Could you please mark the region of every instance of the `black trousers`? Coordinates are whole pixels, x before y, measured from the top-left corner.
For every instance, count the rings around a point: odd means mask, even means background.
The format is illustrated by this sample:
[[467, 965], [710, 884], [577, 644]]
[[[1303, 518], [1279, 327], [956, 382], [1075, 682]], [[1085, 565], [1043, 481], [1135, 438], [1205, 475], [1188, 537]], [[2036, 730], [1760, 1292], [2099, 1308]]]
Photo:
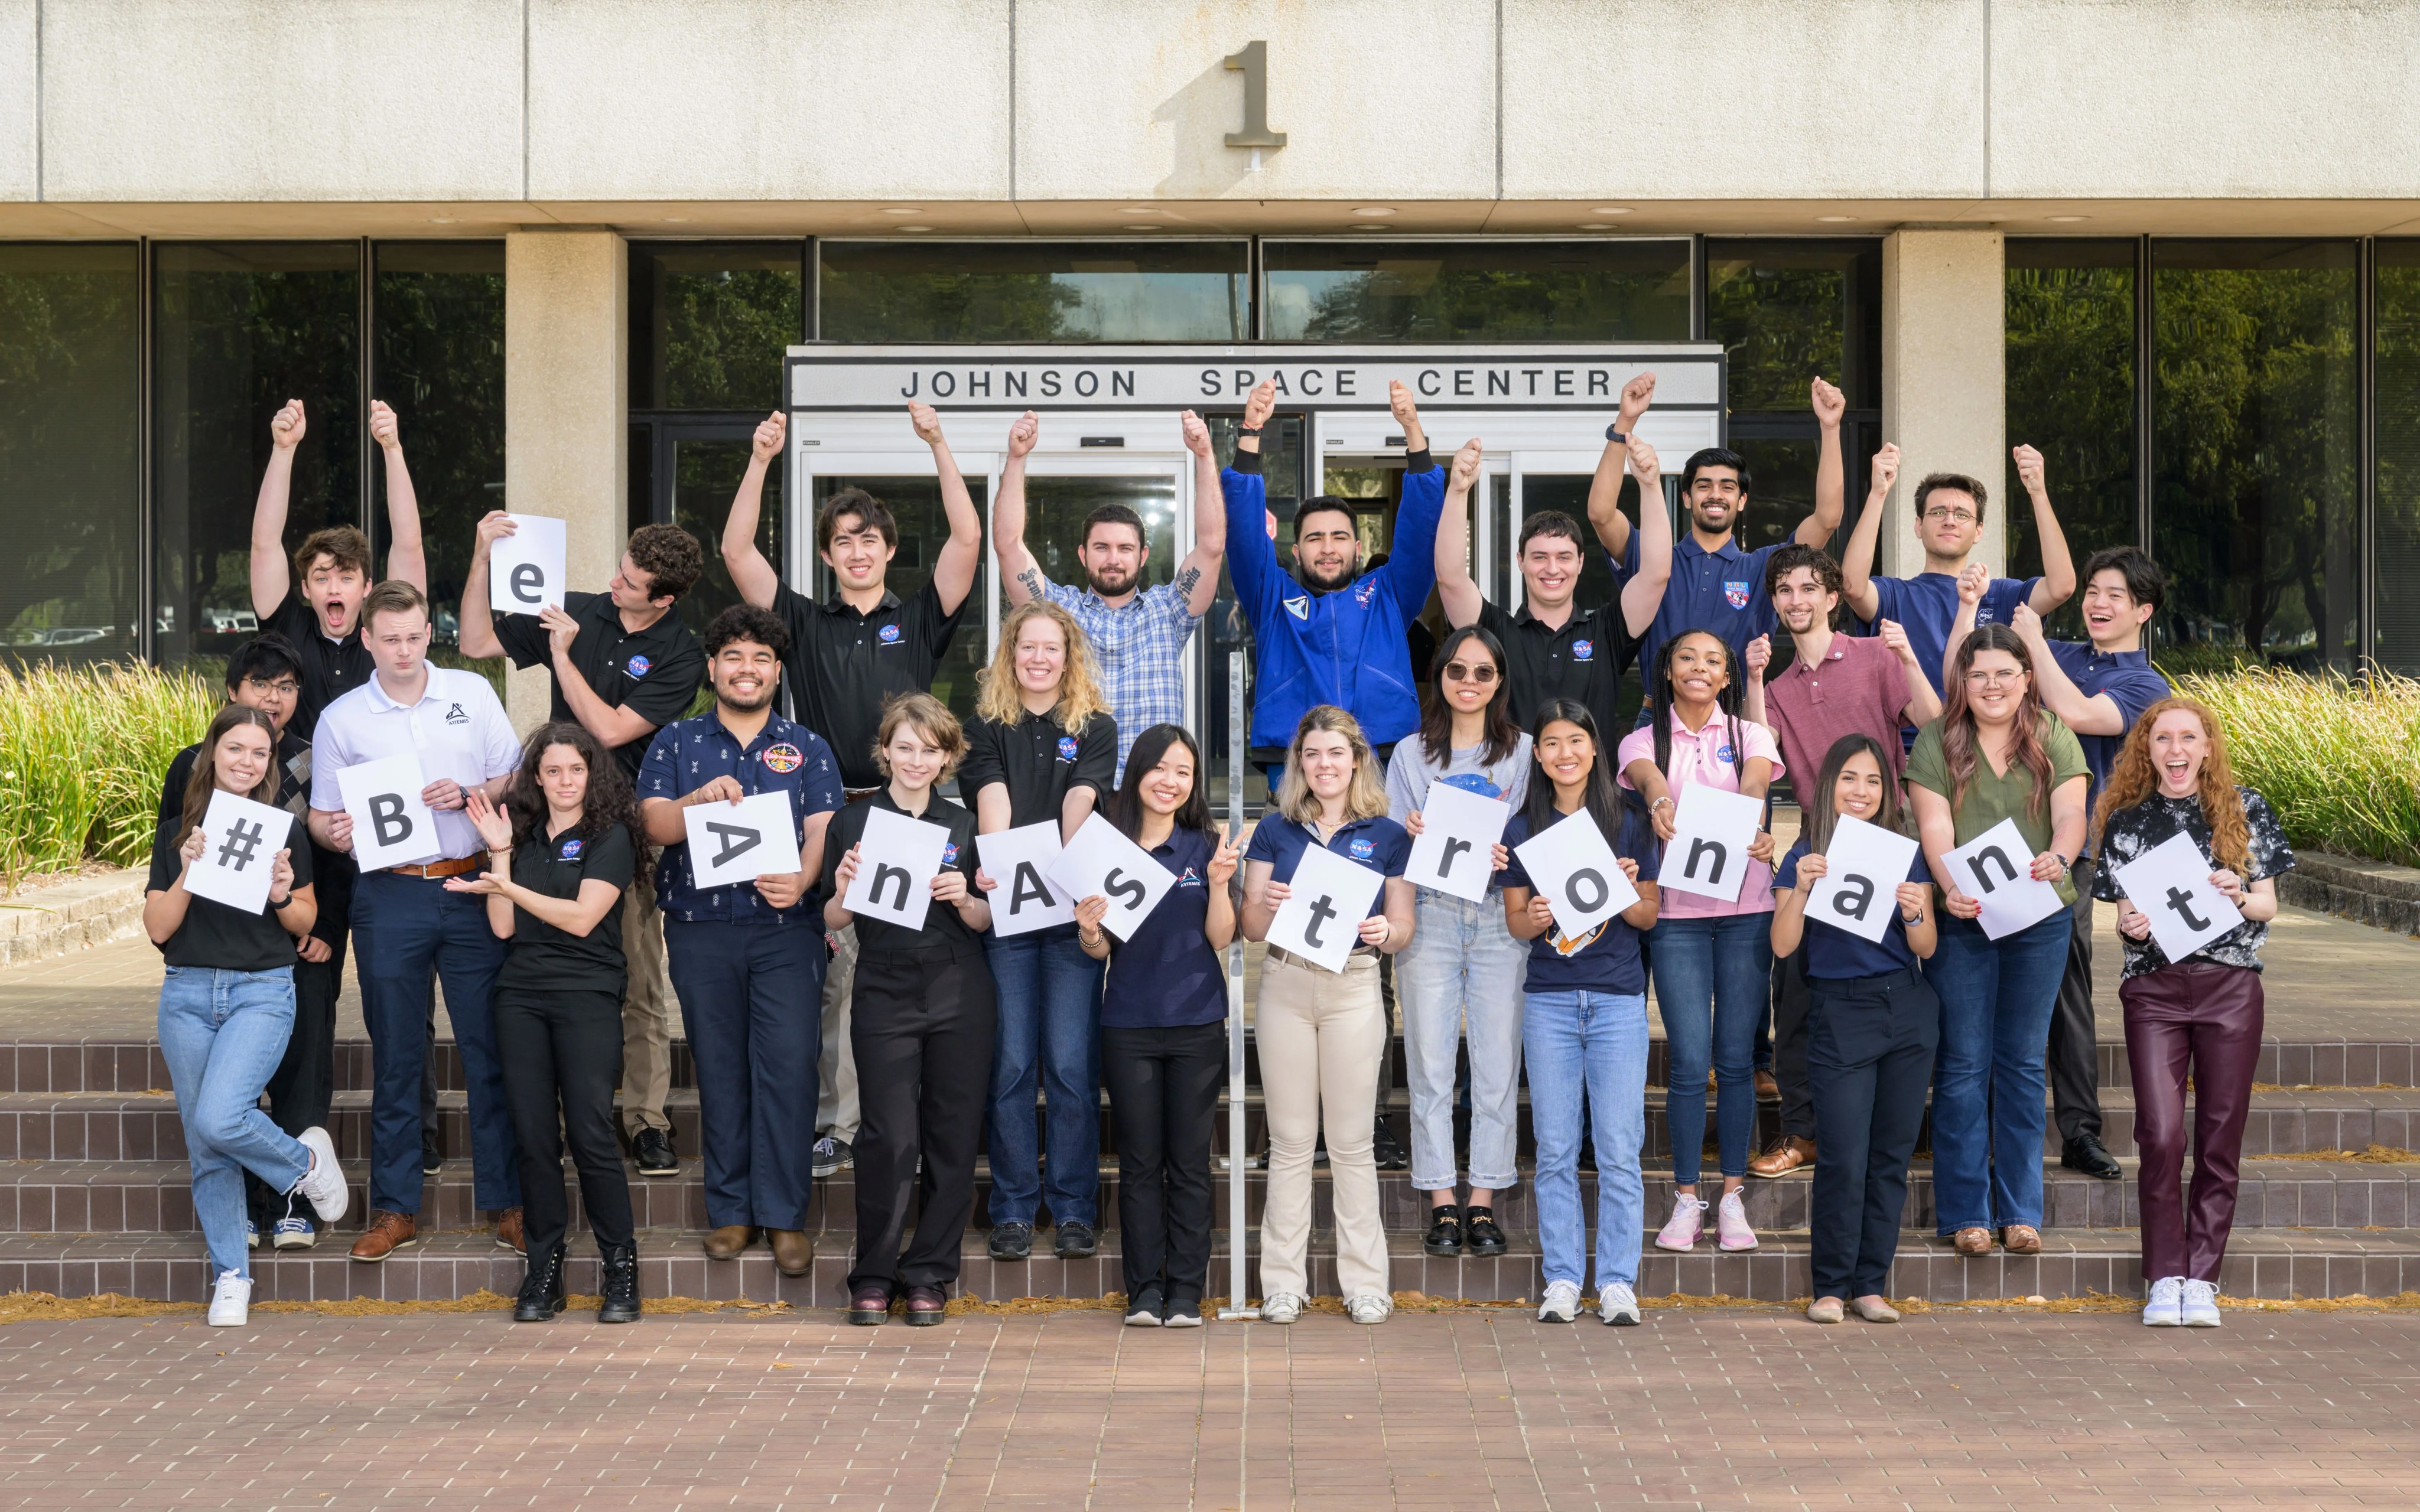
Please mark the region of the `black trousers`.
[[[339, 928], [331, 943], [331, 959], [321, 964], [297, 958], [294, 967], [295, 1015], [291, 1033], [281, 1062], [266, 1085], [270, 1116], [282, 1131], [293, 1136], [328, 1121], [333, 1099], [333, 1048], [336, 1003], [340, 993], [347, 945], [346, 932]], [[313, 1217], [306, 1201], [273, 1192], [256, 1177], [245, 1172], [253, 1221], [265, 1231], [290, 1211], [299, 1216]]]
[[[984, 956], [934, 951], [913, 954], [860, 954], [853, 986], [849, 1032], [859, 1084], [861, 1123], [854, 1149], [858, 1249], [849, 1288], [871, 1283], [950, 1288], [960, 1273], [960, 1245], [973, 1211], [975, 1162], [982, 1144], [997, 1026], [995, 986]], [[911, 1208], [920, 1199], [911, 1241], [905, 1238]]]
[[1118, 1153], [1120, 1226], [1126, 1292], [1130, 1300], [1156, 1288], [1165, 1301], [1200, 1304], [1211, 1254], [1214, 1208], [1212, 1146], [1217, 1105], [1226, 1072], [1227, 1025], [1219, 1023], [1171, 1027], [1102, 1027], [1102, 1074], [1109, 1092]]
[[1853, 1297], [1885, 1293], [1904, 1213], [1909, 1162], [1923, 1119], [1939, 1037], [1940, 1002], [1932, 989], [1913, 970], [1878, 978], [1810, 979], [1806, 1056], [1812, 1090], [1817, 1149], [1810, 1205], [1810, 1266], [1814, 1296]]
[[1805, 949], [1775, 959], [1773, 973], [1773, 1027], [1771, 1068], [1780, 1091], [1781, 1134], [1812, 1140], [1817, 1139], [1817, 1119], [1809, 1088], [1808, 1041], [1809, 985], [1804, 970]]
[[577, 1166], [584, 1211], [601, 1250], [633, 1242], [632, 1201], [615, 1134], [613, 1094], [619, 1084], [622, 1051], [621, 992], [544, 991], [499, 986], [492, 1010], [507, 1108], [516, 1137], [528, 1252], [535, 1257], [564, 1242], [570, 1218], [560, 1163], [566, 1140]]
[[2092, 994], [2093, 859], [2079, 858], [2071, 872], [2078, 897], [2071, 913], [2071, 932], [2066, 965], [2054, 1008], [2047, 1044], [2046, 1072], [2053, 1094], [2055, 1119], [2064, 1140], [2102, 1134], [2102, 1118], [2098, 1097], [2097, 1027]]

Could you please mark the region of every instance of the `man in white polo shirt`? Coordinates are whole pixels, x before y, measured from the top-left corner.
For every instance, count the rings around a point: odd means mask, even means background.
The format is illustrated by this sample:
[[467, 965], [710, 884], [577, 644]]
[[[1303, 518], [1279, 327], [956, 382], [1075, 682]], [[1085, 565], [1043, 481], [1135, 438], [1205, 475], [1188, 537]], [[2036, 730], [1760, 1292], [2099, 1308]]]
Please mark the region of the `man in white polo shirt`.
[[354, 825], [344, 808], [342, 771], [364, 763], [407, 754], [417, 756], [426, 783], [421, 796], [434, 813], [436, 859], [362, 872], [350, 904], [355, 960], [374, 1057], [369, 1220], [350, 1254], [356, 1261], [378, 1261], [416, 1240], [423, 1182], [420, 1156], [420, 1091], [429, 1031], [426, 1010], [433, 973], [442, 980], [446, 1009], [461, 1053], [468, 1089], [476, 1207], [495, 1212], [499, 1243], [522, 1249], [519, 1180], [490, 1011], [493, 986], [506, 949], [489, 926], [483, 897], [446, 891], [443, 879], [486, 870], [485, 846], [463, 809], [473, 787], [499, 801], [520, 764], [520, 745], [490, 684], [475, 672], [429, 666], [426, 658], [430, 634], [427, 602], [418, 587], [391, 579], [373, 588], [362, 606], [361, 635], [376, 665], [372, 678], [328, 705], [315, 732], [310, 827], [314, 840], [333, 850], [351, 852]]

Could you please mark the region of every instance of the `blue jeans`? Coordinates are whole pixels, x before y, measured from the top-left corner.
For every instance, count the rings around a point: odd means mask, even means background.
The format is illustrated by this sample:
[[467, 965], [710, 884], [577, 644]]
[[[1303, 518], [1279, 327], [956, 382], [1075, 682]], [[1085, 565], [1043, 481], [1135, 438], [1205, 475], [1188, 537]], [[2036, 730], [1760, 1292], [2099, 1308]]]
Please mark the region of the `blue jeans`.
[[214, 1271], [248, 1276], [244, 1173], [248, 1169], [278, 1193], [289, 1193], [309, 1170], [310, 1153], [257, 1106], [260, 1095], [284, 1056], [294, 1020], [293, 967], [253, 972], [167, 965], [158, 1009], [158, 1031], [189, 1149], [194, 1209]]
[[445, 1007], [462, 1058], [473, 1145], [475, 1207], [488, 1211], [520, 1206], [517, 1149], [504, 1093], [492, 1016], [492, 991], [507, 948], [488, 924], [484, 897], [447, 892], [440, 880], [374, 871], [359, 877], [350, 908], [353, 947], [365, 1023], [373, 1046], [370, 1208], [417, 1215], [425, 1183], [420, 1165], [422, 1091], [429, 1046], [429, 997], [432, 974], [442, 985]]
[[783, 1230], [806, 1230], [813, 1186], [824, 980], [828, 956], [819, 921], [688, 922], [665, 919], [667, 964], [693, 1058], [699, 1092], [706, 1216], [709, 1227], [752, 1226]]
[[[1058, 928], [1003, 939], [987, 934], [984, 941], [997, 990], [998, 1024], [987, 1124], [991, 1180], [990, 1222], [1032, 1225], [1044, 1202], [1057, 1223], [1097, 1224], [1099, 1116], [1098, 1016], [1104, 967], [1083, 952], [1073, 928]], [[1035, 1098], [1037, 1083], [1047, 1097], [1042, 1148], [1037, 1149]]]
[[2072, 922], [2064, 911], [2017, 933], [1993, 942], [1976, 922], [1941, 917], [1939, 943], [1925, 973], [1941, 1004], [1941, 1026], [1932, 1106], [1937, 1233], [1947, 1237], [1964, 1227], [2041, 1224], [2045, 1096], [2045, 1053], [2051, 1017], [2066, 961]]
[[1768, 1005], [1772, 966], [1770, 911], [1722, 917], [1662, 918], [1650, 931], [1649, 961], [1668, 1043], [1668, 1122], [1676, 1184], [1687, 1186], [1699, 1181], [1706, 1117], [1705, 1087], [1710, 1064], [1719, 1085], [1716, 1112], [1722, 1176], [1744, 1179], [1755, 1131], [1754, 1041]]
[[1411, 1183], [1419, 1191], [1448, 1190], [1457, 1186], [1453, 1122], [1458, 1041], [1468, 1040], [1471, 1074], [1470, 1185], [1497, 1191], [1517, 1184], [1516, 1145], [1522, 1033], [1522, 986], [1529, 947], [1511, 935], [1499, 896], [1477, 903], [1423, 887], [1416, 892], [1416, 931], [1396, 960], [1397, 986], [1403, 1017], [1411, 1119]]
[[1644, 1095], [1649, 1039], [1645, 996], [1576, 990], [1526, 994], [1523, 1035], [1536, 1147], [1535, 1195], [1545, 1280], [1587, 1285], [1586, 1221], [1580, 1201], [1577, 1164], [1583, 1106], [1590, 1114], [1598, 1176], [1597, 1285], [1636, 1283], [1642, 1242], [1644, 1196], [1640, 1159], [1644, 1136]]

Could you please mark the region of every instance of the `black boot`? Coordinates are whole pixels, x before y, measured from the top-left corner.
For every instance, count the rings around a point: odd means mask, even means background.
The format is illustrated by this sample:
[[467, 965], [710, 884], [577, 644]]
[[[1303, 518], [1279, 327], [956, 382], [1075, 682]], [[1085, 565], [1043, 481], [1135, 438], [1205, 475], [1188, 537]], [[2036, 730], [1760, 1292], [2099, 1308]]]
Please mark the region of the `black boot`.
[[642, 1314], [638, 1276], [638, 1257], [635, 1242], [615, 1246], [604, 1247], [602, 1251], [602, 1299], [597, 1319], [601, 1323], [627, 1323], [638, 1321]]
[[559, 1242], [543, 1254], [530, 1253], [524, 1280], [516, 1301], [513, 1317], [516, 1322], [551, 1322], [566, 1305], [563, 1274], [563, 1246]]

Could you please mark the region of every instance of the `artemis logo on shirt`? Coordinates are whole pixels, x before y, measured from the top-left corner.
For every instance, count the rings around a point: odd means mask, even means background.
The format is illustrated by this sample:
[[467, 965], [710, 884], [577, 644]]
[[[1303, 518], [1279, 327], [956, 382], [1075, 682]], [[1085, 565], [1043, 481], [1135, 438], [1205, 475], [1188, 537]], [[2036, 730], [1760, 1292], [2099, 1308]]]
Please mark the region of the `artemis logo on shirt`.
[[583, 842], [576, 837], [566, 839], [562, 841], [559, 852], [560, 859], [566, 861], [577, 860], [582, 853]]
[[895, 644], [901, 640], [901, 631], [898, 625], [894, 624], [882, 625], [877, 634], [878, 640], [885, 645]]
[[630, 656], [626, 663], [626, 674], [634, 679], [643, 679], [651, 669], [652, 663], [650, 658], [642, 653]]
[[1745, 609], [1749, 600], [1749, 584], [1745, 580], [1727, 580], [1723, 584], [1726, 601], [1733, 609]]
[[1592, 659], [1593, 652], [1593, 642], [1590, 640], [1579, 640], [1573, 642], [1572, 647], [1573, 657], [1576, 661], [1589, 661]]
[[1062, 735], [1057, 742], [1056, 750], [1058, 760], [1063, 763], [1073, 764], [1077, 759], [1079, 748], [1079, 742], [1072, 735]]
[[1203, 883], [1196, 868], [1188, 866], [1173, 885], [1182, 887], [1200, 887]]
[[1307, 622], [1308, 618], [1309, 600], [1307, 595], [1281, 600], [1287, 612], [1298, 620]]
[[444, 720], [450, 725], [462, 725], [470, 722], [470, 717], [459, 702], [450, 702]]

